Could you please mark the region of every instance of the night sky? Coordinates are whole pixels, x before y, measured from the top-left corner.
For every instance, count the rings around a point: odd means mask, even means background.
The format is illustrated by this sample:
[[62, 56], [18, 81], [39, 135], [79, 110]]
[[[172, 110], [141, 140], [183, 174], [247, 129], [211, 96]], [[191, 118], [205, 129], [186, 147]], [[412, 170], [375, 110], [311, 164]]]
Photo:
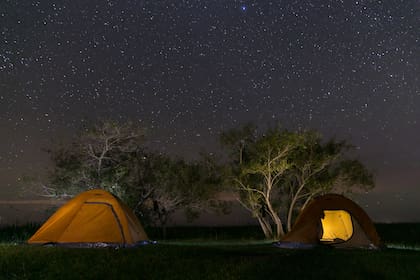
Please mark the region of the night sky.
[[193, 157], [201, 148], [219, 153], [217, 144], [219, 132], [250, 121], [261, 126], [280, 124], [291, 129], [317, 129], [326, 136], [347, 140], [358, 147], [354, 153], [375, 173], [377, 186], [373, 192], [357, 199], [376, 221], [419, 221], [420, 205], [420, 5], [418, 0], [385, 1], [295, 0], [276, 1], [184, 0], [130, 0], [64, 0], [60, 1], [0, 0], [0, 8], [0, 194], [3, 199], [15, 196], [20, 177], [26, 174], [40, 174], [48, 166], [47, 157], [41, 148], [48, 148], [53, 140], [67, 139], [84, 125], [103, 119], [132, 120], [149, 129], [148, 144], [167, 153]]

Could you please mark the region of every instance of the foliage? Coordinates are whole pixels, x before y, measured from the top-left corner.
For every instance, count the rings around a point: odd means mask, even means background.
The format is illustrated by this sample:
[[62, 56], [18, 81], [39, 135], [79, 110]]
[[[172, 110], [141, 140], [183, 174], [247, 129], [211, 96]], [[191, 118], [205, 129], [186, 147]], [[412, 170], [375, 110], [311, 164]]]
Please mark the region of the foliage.
[[151, 176], [148, 186], [151, 193], [145, 200], [143, 204], [142, 210], [150, 213], [150, 217], [156, 222], [155, 225], [161, 226], [164, 230], [171, 216], [175, 211], [183, 209], [185, 213], [190, 220], [196, 218], [202, 211], [214, 210], [224, 205], [215, 198], [220, 186], [221, 178], [218, 171], [219, 168], [211, 157], [206, 157], [202, 156], [201, 160], [194, 162], [187, 162], [181, 159], [174, 159], [161, 155], [157, 155], [149, 154], [148, 161], [151, 166], [149, 169]]
[[62, 145], [48, 150], [53, 163], [53, 169], [49, 175], [49, 183], [42, 186], [42, 195], [53, 197], [72, 196], [88, 189], [101, 188], [109, 191], [123, 200], [141, 217], [143, 223], [158, 225], [165, 227], [171, 216], [176, 211], [183, 209], [190, 218], [195, 217], [202, 211], [218, 204], [214, 198], [220, 179], [213, 159], [203, 156], [199, 162], [187, 162], [181, 159], [174, 159], [162, 154], [148, 151], [143, 147], [144, 131], [145, 130], [129, 122], [122, 124], [111, 121], [106, 121], [90, 128], [84, 129], [73, 141], [70, 145]]
[[233, 129], [222, 134], [221, 141], [231, 152], [229, 181], [235, 188], [239, 196], [239, 201], [258, 221], [266, 237], [277, 239], [281, 237], [284, 233], [281, 215], [282, 211], [286, 212], [287, 230], [290, 230], [294, 213], [299, 209], [304, 207], [310, 199], [317, 195], [329, 192], [338, 192], [345, 193], [357, 188], [369, 189], [374, 186], [372, 174], [358, 161], [353, 159], [346, 159], [345, 154], [352, 148], [344, 141], [330, 140], [324, 143], [320, 134], [313, 132], [293, 132], [276, 128], [269, 129], [260, 135], [252, 125], [246, 125], [238, 129]]
[[293, 214], [299, 210], [299, 208], [304, 208], [309, 201], [315, 196], [332, 192], [345, 194], [357, 189], [361, 189], [366, 191], [374, 187], [373, 175], [366, 169], [360, 161], [344, 157], [353, 147], [344, 141], [338, 141], [331, 139], [324, 143], [320, 134], [311, 131], [299, 133], [302, 141], [291, 153], [289, 157], [289, 162], [291, 162], [291, 167], [287, 172], [282, 183], [289, 198], [288, 202], [287, 217], [287, 231], [291, 230]]
[[142, 153], [142, 144], [145, 133], [143, 129], [130, 122], [123, 124], [112, 121], [104, 121], [91, 127], [85, 128], [77, 135], [73, 138], [71, 143], [63, 143], [47, 150], [53, 164], [53, 168], [49, 173], [49, 177], [48, 184], [42, 185], [42, 195], [50, 197], [63, 197], [72, 196], [87, 189], [100, 188], [106, 189], [114, 193], [124, 199], [125, 194], [123, 184], [127, 174], [127, 163], [133, 155], [140, 156]]
[[[240, 156], [242, 163], [238, 166], [236, 175], [234, 175], [233, 181], [239, 192], [241, 204], [252, 213], [252, 214], [258, 221], [267, 238], [272, 237], [277, 239], [284, 234], [282, 223], [279, 213], [279, 205], [275, 198], [280, 196], [279, 189], [280, 180], [284, 177], [284, 173], [291, 168], [290, 162], [288, 160], [288, 155], [295, 147], [299, 143], [299, 139], [292, 134], [282, 132], [278, 130], [271, 130], [260, 137], [255, 139], [252, 143], [248, 143], [247, 157]], [[275, 228], [270, 225], [274, 222]]]

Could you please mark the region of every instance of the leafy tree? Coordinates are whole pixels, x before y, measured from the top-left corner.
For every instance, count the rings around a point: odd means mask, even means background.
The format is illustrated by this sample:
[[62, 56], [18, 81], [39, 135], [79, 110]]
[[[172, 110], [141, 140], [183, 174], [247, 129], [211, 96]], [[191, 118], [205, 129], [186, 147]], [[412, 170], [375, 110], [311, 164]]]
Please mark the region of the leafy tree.
[[53, 170], [49, 173], [50, 183], [47, 192], [54, 196], [60, 196], [65, 195], [70, 196], [88, 189], [99, 188], [107, 189], [117, 195], [124, 199], [125, 194], [123, 185], [128, 171], [128, 167], [127, 163], [135, 153], [138, 156], [139, 151], [142, 151], [142, 144], [145, 133], [144, 129], [140, 128], [129, 122], [122, 124], [112, 121], [106, 121], [85, 129], [78, 135], [74, 138], [72, 143], [66, 145], [62, 144], [54, 148], [46, 151], [50, 154], [53, 165]]
[[[279, 214], [281, 205], [279, 199], [282, 191], [281, 182], [287, 172], [291, 167], [289, 160], [289, 155], [300, 143], [299, 135], [282, 131], [278, 129], [269, 130], [261, 136], [258, 136], [247, 126], [239, 130], [228, 131], [227, 135], [222, 135], [222, 143], [231, 145], [229, 147], [242, 147], [238, 151], [239, 160], [233, 158], [231, 171], [232, 175], [231, 179], [239, 194], [239, 201], [243, 207], [250, 211], [258, 221], [267, 239], [268, 238], [280, 238], [284, 233], [283, 224]], [[229, 142], [224, 140], [229, 138]]]
[[219, 167], [215, 165], [213, 160], [208, 157], [203, 157], [200, 161], [192, 162], [187, 162], [181, 159], [172, 159], [166, 156], [160, 155], [156, 155], [151, 161], [155, 167], [153, 170], [153, 178], [151, 186], [152, 190], [151, 194], [144, 204], [143, 210], [150, 212], [154, 221], [163, 229], [163, 238], [166, 234], [166, 227], [172, 216], [176, 211], [183, 210], [189, 219], [196, 218], [202, 211], [215, 210], [222, 206], [221, 202], [216, 199], [216, 195], [219, 191], [219, 187], [221, 184], [221, 178], [217, 171]]
[[286, 189], [288, 199], [287, 220], [287, 230], [290, 231], [292, 226], [293, 215], [299, 209], [304, 208], [311, 199], [315, 196], [331, 192], [344, 193], [348, 193], [356, 189], [362, 189], [367, 190], [374, 187], [373, 175], [366, 169], [360, 161], [352, 159], [347, 159], [345, 156], [353, 147], [344, 141], [336, 141], [332, 139], [323, 144], [321, 134], [313, 132], [302, 132], [300, 134], [303, 141], [290, 154], [290, 161], [292, 165], [283, 179], [283, 184]]
[[49, 183], [41, 186], [43, 195], [54, 197], [72, 196], [82, 191], [95, 188], [105, 189], [116, 195], [133, 208], [136, 213], [141, 216], [143, 222], [161, 226], [165, 231], [167, 223], [176, 211], [184, 209], [188, 217], [196, 217], [200, 211], [218, 206], [217, 200], [214, 198], [221, 180], [214, 159], [203, 156], [201, 160], [193, 163], [178, 159], [173, 159], [167, 156], [153, 152], [148, 152], [143, 148], [144, 130], [131, 123], [122, 124], [111, 121], [107, 121], [84, 130], [68, 145], [60, 145], [48, 151], [53, 163], [53, 168], [49, 175]]
[[276, 128], [267, 130], [264, 134], [259, 135], [248, 125], [239, 129], [235, 129], [222, 134], [221, 140], [224, 145], [230, 148], [232, 157], [230, 163], [230, 181], [238, 192], [240, 204], [252, 213], [253, 217], [257, 219], [266, 237], [279, 239], [284, 233], [281, 212], [286, 212], [287, 231], [291, 228], [293, 213], [305, 206], [310, 199], [319, 194], [329, 192], [348, 192], [357, 187], [369, 188], [374, 186], [372, 176], [359, 161], [346, 159], [344, 155], [352, 147], [343, 141], [339, 142], [333, 140], [323, 143], [320, 135], [313, 132], [292, 132]]

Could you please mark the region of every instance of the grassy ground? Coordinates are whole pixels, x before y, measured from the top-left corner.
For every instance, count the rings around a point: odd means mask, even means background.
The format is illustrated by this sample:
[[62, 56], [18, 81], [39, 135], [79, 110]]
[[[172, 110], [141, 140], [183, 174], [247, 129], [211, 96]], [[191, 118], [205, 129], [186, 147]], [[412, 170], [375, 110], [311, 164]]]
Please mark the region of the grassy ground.
[[[202, 280], [207, 279], [420, 279], [420, 251], [389, 249], [379, 251], [359, 250], [343, 250], [324, 248], [309, 250], [290, 250], [276, 248], [254, 237], [260, 233], [254, 228], [226, 228], [216, 229], [194, 228], [175, 228], [168, 231], [169, 239], [158, 244], [134, 249], [78, 249], [31, 246], [19, 244], [34, 232], [35, 227], [17, 228], [0, 229], [0, 240], [4, 242], [0, 247], [0, 279], [198, 279]], [[420, 245], [420, 227], [416, 225], [379, 225], [378, 230], [386, 241], [397, 245], [401, 240], [406, 245]], [[402, 233], [411, 229], [413, 233], [405, 235], [407, 239], [401, 238]]]
[[361, 250], [337, 250], [327, 249], [305, 250], [284, 250], [275, 248], [269, 245], [224, 246], [184, 246], [163, 244], [133, 249], [120, 250], [108, 249], [80, 249], [16, 246], [4, 245], [0, 247], [0, 270], [2, 279], [281, 279], [420, 279], [420, 253], [415, 251], [399, 250], [369, 251]]

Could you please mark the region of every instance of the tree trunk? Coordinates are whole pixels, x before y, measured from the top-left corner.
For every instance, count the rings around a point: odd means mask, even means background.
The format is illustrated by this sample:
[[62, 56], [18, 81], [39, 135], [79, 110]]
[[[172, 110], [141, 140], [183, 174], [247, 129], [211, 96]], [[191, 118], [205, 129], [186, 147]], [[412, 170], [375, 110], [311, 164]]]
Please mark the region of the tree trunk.
[[296, 194], [293, 198], [290, 205], [288, 210], [287, 221], [287, 230], [288, 232], [291, 231], [292, 225], [293, 212], [295, 205], [297, 201], [298, 194]]
[[164, 214], [159, 213], [160, 227], [161, 225], [162, 235], [162, 239], [165, 240], [166, 240], [167, 234], [167, 220], [168, 220], [166, 215]]
[[303, 189], [305, 185], [305, 183], [301, 183], [301, 185], [296, 192], [293, 197], [288, 210], [287, 221], [287, 231], [289, 232], [291, 229], [292, 225], [292, 221], [293, 211], [296, 203], [298, 199], [299, 195]]
[[303, 205], [301, 209], [302, 211], [312, 199], [315, 195], [317, 193], [313, 193], [315, 194], [310, 194], [312, 195], [308, 196]]
[[270, 216], [271, 216], [274, 223], [276, 227], [276, 231], [274, 235], [273, 233], [273, 238], [278, 239], [279, 239], [284, 235], [284, 231], [282, 223], [280, 218], [277, 214], [272, 208], [271, 204], [269, 204], [268, 207], [270, 212]]
[[273, 232], [271, 226], [266, 220], [259, 216], [257, 216], [257, 218], [261, 228], [263, 231], [266, 239], [272, 239], [273, 237]]
[[276, 227], [276, 231], [273, 235], [272, 237], [276, 239], [280, 239], [284, 234], [283, 226], [280, 218], [276, 212], [273, 208], [269, 198], [266, 198], [266, 203], [270, 217], [271, 217]]
[[280, 218], [277, 213], [274, 209], [271, 203], [270, 197], [272, 188], [273, 188], [273, 183], [271, 173], [271, 167], [269, 162], [268, 165], [270, 171], [267, 177], [266, 178], [266, 182], [267, 188], [266, 192], [264, 196], [265, 201], [268, 211], [267, 211], [272, 219], [276, 227], [276, 231], [273, 235], [272, 237], [276, 239], [280, 239], [284, 234], [283, 226]]
[[162, 230], [162, 239], [165, 240], [166, 240], [167, 234], [167, 228], [166, 223], [164, 226], [163, 224], [161, 228]]
[[287, 220], [287, 231], [289, 232], [291, 231], [292, 223], [292, 216], [294, 205], [293, 200], [289, 207], [288, 211]]

